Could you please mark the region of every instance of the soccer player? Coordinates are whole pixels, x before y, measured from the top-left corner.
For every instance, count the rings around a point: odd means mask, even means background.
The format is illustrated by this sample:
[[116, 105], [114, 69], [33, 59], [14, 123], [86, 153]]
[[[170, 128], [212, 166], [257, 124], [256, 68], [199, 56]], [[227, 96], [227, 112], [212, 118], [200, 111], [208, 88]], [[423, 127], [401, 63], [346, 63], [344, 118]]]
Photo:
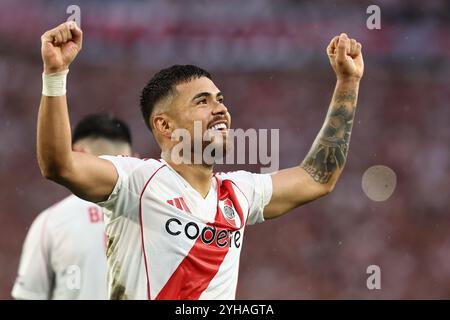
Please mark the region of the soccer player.
[[[36, 300], [47, 299], [64, 300], [85, 299], [107, 299], [107, 276], [106, 243], [102, 208], [92, 203], [71, 195], [39, 214], [33, 223], [26, 238], [23, 248], [18, 275], [11, 295], [17, 299], [31, 299]], [[79, 122], [74, 131], [72, 140], [73, 148], [76, 152], [89, 154], [94, 156], [105, 155], [131, 155], [131, 136], [127, 125], [122, 121], [107, 114], [95, 114], [86, 117]]]
[[[96, 203], [110, 210], [108, 234], [109, 298], [114, 299], [234, 299], [238, 277], [239, 259], [246, 225], [254, 224], [278, 217], [303, 204], [319, 198], [332, 191], [343, 169], [347, 157], [360, 80], [363, 73], [363, 62], [360, 43], [342, 34], [333, 38], [327, 49], [329, 60], [338, 80], [324, 124], [310, 150], [300, 165], [271, 174], [256, 174], [244, 171], [214, 174], [212, 165], [205, 161], [189, 163], [174, 157], [173, 151], [179, 142], [171, 138], [178, 130], [189, 131], [194, 147], [199, 138], [195, 133], [195, 123], [201, 123], [201, 134], [213, 134], [224, 139], [212, 139], [211, 143], [221, 143], [225, 150], [231, 117], [224, 103], [224, 96], [216, 86], [208, 72], [195, 66], [174, 66], [160, 71], [146, 84], [141, 97], [141, 109], [145, 122], [162, 150], [161, 159], [143, 160], [131, 157], [96, 157], [72, 150], [66, 93], [66, 80], [69, 66], [82, 47], [82, 32], [74, 22], [68, 22], [44, 33], [42, 37], [42, 55], [44, 64], [43, 89], [38, 119], [38, 160], [43, 176], [67, 187], [79, 197]], [[202, 148], [206, 149], [211, 145], [203, 141]]]

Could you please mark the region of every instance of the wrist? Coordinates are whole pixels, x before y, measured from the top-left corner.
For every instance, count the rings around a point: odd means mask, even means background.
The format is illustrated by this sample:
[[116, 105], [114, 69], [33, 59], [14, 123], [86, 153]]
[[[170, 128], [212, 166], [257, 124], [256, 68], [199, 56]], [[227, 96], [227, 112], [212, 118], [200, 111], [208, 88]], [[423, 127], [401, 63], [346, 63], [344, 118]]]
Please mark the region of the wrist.
[[359, 85], [361, 78], [359, 77], [349, 76], [347, 77], [337, 77], [337, 83], [352, 85]]
[[66, 87], [67, 75], [70, 70], [66, 69], [60, 72], [50, 73], [45, 73], [45, 70], [42, 75], [43, 87], [42, 91], [42, 95], [51, 97], [66, 96]]
[[43, 74], [53, 74], [63, 72], [67, 70], [68, 70], [68, 66], [58, 67], [49, 67], [44, 64]]

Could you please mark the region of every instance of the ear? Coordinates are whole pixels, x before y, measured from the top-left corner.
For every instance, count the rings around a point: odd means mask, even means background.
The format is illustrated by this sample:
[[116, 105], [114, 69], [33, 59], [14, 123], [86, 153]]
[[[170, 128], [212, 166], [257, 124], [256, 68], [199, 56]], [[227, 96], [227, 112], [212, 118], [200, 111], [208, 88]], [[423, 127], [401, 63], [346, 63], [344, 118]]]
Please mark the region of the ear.
[[152, 119], [151, 119], [155, 132], [162, 136], [166, 137], [170, 139], [173, 131], [173, 124], [171, 119], [165, 114], [161, 114], [157, 115], [154, 115]]

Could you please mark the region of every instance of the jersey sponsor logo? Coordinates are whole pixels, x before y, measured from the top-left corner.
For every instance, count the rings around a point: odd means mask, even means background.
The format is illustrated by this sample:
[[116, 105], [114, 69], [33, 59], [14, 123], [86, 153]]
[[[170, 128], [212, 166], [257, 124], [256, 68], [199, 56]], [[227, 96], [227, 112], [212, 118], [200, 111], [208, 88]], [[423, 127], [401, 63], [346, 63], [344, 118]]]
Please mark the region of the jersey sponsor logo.
[[183, 224], [178, 218], [169, 218], [164, 226], [167, 233], [173, 236], [184, 236], [191, 240], [194, 240], [200, 237], [201, 240], [204, 244], [209, 245], [214, 244], [222, 248], [226, 246], [238, 248], [241, 246], [241, 233], [239, 229], [234, 231], [226, 229], [217, 228], [214, 226], [208, 225], [202, 228], [196, 223], [191, 221], [183, 225]]

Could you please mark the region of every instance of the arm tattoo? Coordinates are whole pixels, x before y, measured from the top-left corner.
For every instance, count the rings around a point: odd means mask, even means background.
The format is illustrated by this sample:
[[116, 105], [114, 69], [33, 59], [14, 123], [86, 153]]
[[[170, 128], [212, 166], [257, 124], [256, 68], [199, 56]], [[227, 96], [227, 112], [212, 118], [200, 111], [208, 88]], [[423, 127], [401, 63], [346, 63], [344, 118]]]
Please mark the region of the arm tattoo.
[[343, 103], [347, 102], [353, 104], [355, 100], [355, 94], [350, 92], [341, 92], [336, 95], [335, 100], [336, 103]]
[[325, 124], [318, 136], [311, 149], [301, 165], [310, 175], [316, 181], [322, 184], [328, 183], [334, 172], [338, 169], [342, 169], [346, 161], [355, 111], [355, 93], [342, 92], [336, 95], [333, 100], [336, 105], [332, 106], [326, 119]]

